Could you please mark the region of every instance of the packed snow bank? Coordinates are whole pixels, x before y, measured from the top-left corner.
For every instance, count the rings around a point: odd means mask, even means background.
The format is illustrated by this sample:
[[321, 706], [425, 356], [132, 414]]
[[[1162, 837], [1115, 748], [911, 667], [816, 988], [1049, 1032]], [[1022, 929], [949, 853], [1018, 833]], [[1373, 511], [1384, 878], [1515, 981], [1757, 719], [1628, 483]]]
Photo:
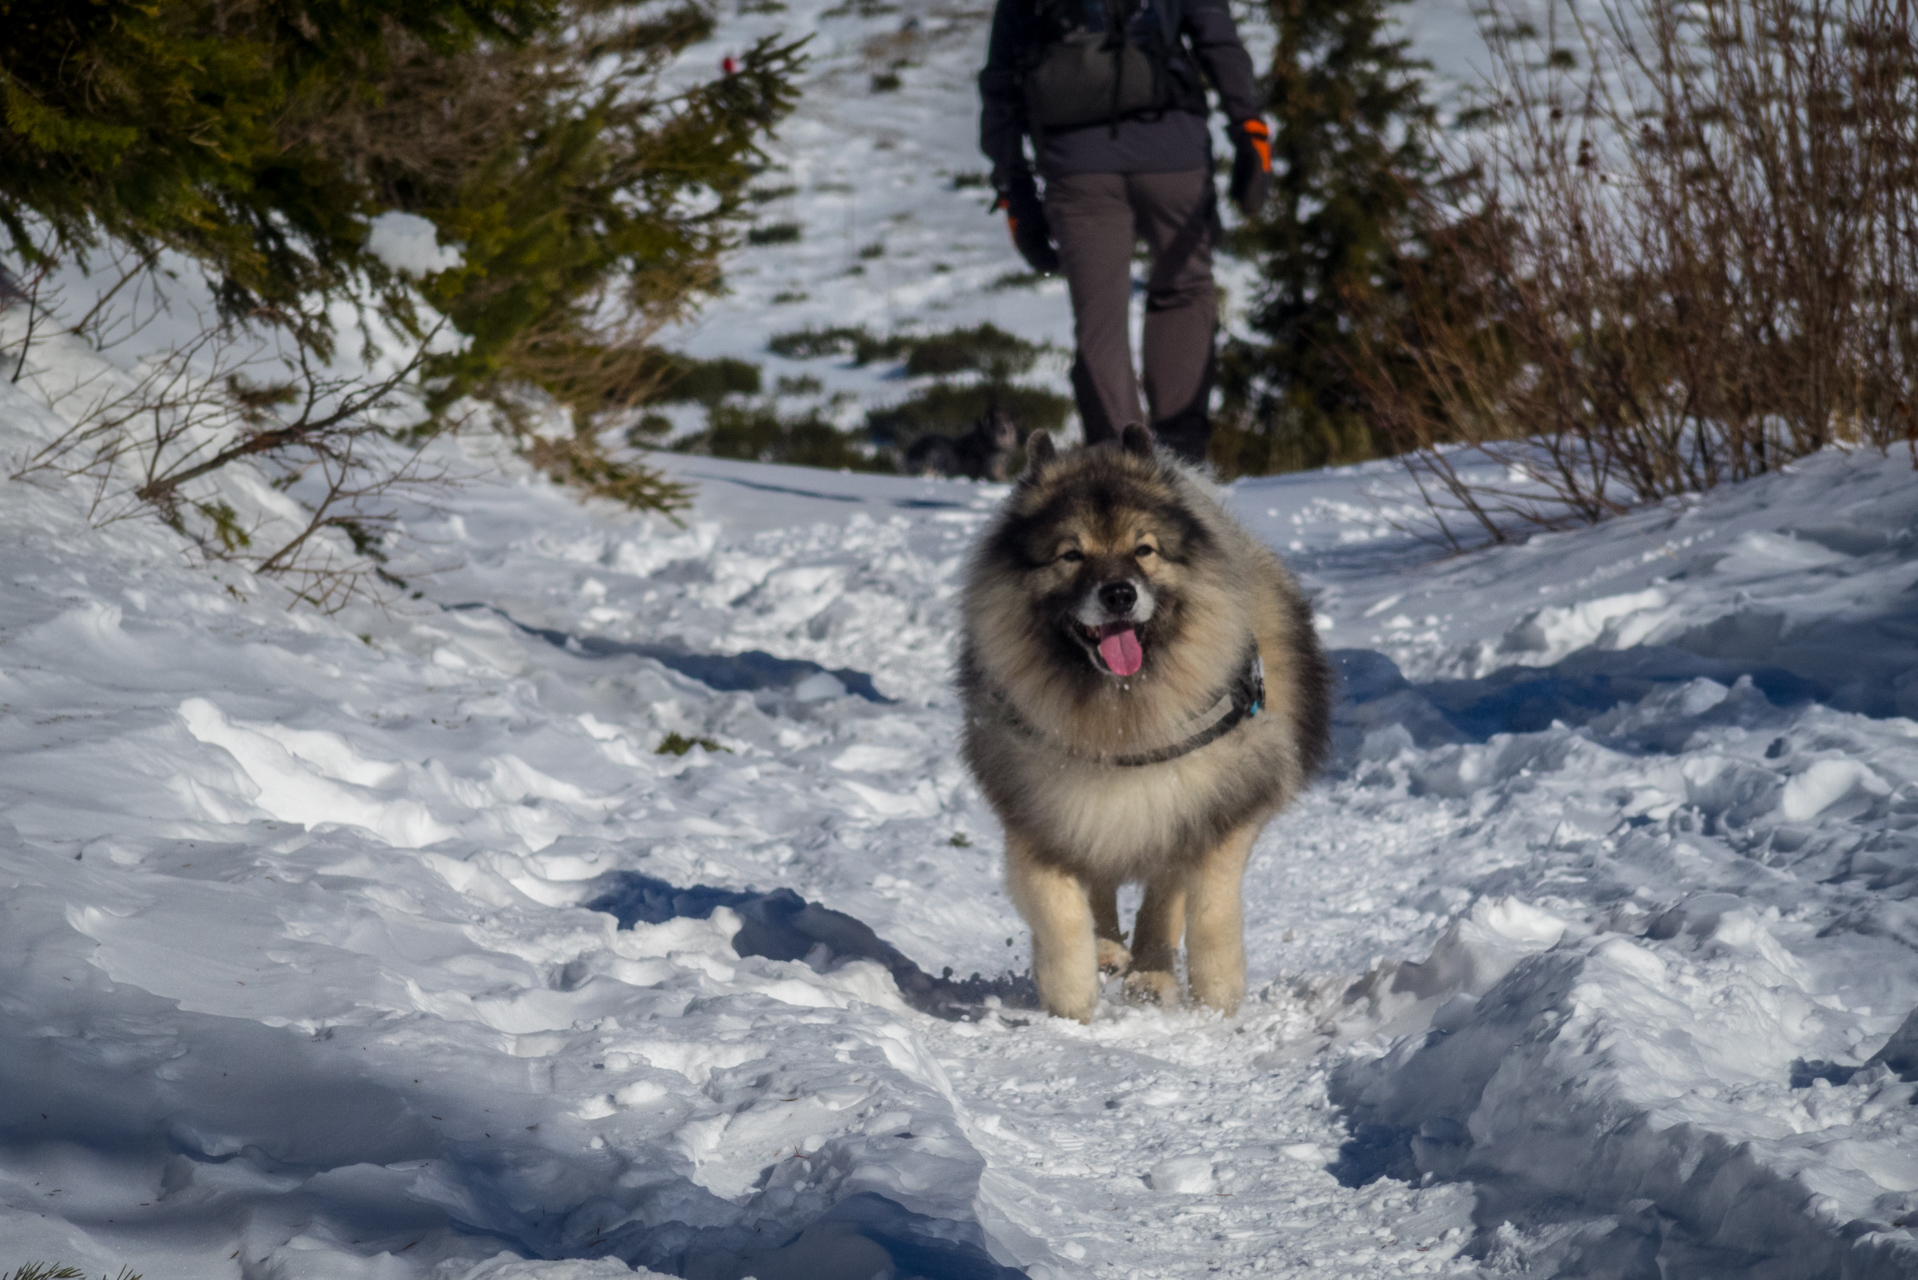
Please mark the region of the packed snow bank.
[[[1054, 1025], [1023, 1008], [1024, 929], [998, 886], [999, 832], [957, 763], [958, 710], [947, 689], [962, 557], [1004, 489], [666, 457], [700, 492], [686, 529], [579, 504], [517, 468], [405, 516], [407, 599], [324, 619], [140, 520], [89, 528], [85, 493], [0, 481], [0, 1237], [9, 1257], [175, 1276], [607, 1280], [637, 1266], [694, 1277], [853, 1275], [1177, 1277], [1299, 1269], [1315, 1274], [1910, 1275], [1918, 1160], [1908, 1075], [1918, 1075], [1918, 764], [1918, 490], [1904, 461], [1828, 452], [1771, 477], [1586, 528], [1443, 559], [1391, 465], [1234, 484], [1233, 506], [1302, 572], [1345, 677], [1333, 774], [1260, 841], [1246, 882], [1253, 999], [1234, 1022], [1106, 1004], [1092, 1027]], [[979, 185], [972, 102], [985, 13], [797, 0], [784, 14], [749, 4], [684, 56], [701, 67], [774, 27], [817, 27], [815, 77], [765, 179], [764, 221], [799, 224], [798, 240], [743, 249], [727, 297], [668, 339], [697, 355], [763, 358], [770, 335], [816, 323], [922, 330], [987, 322], [1058, 345], [1069, 329], [1062, 285], [1025, 280]], [[898, 368], [770, 360], [795, 380], [777, 397], [856, 413], [907, 393]], [[75, 340], [38, 348], [44, 391], [126, 384], [137, 354], [199, 332], [183, 309], [100, 363]], [[61, 429], [10, 385], [0, 387], [0, 456]], [[1419, 0], [1411, 24], [1464, 75], [1462, 6]], [[289, 496], [241, 474], [232, 495], [250, 519], [297, 516]], [[395, 263], [433, 263], [443, 251], [404, 222], [382, 229]], [[1249, 295], [1244, 263], [1223, 266], [1229, 323]], [[437, 456], [463, 473], [503, 473], [447, 443]], [[1033, 376], [1066, 389], [1059, 350]]]
[[[487, 1273], [486, 1258], [614, 1255], [688, 1275], [801, 1274], [808, 1258], [921, 1258], [923, 1275], [999, 1275], [977, 1224], [991, 1204], [941, 1068], [909, 1025], [893, 974], [918, 971], [848, 916], [813, 963], [741, 956], [742, 915], [728, 906], [616, 928], [602, 873], [663, 843], [649, 865], [692, 880], [700, 847], [753, 843], [770, 866], [811, 858], [832, 833], [804, 834], [827, 813], [856, 837], [939, 813], [933, 788], [855, 782], [910, 759], [919, 732], [900, 722], [891, 751], [857, 744], [894, 721], [844, 688], [731, 693], [683, 677], [657, 655], [556, 645], [486, 616], [434, 610], [333, 622], [286, 608], [273, 586], [183, 564], [167, 531], [140, 523], [93, 531], [66, 493], [13, 483], [4, 506], [7, 579], [0, 699], [9, 706], [0, 865], [8, 886], [0, 1044], [0, 1178], [10, 1251], [110, 1270], [125, 1260], [153, 1275], [202, 1275], [216, 1256], [237, 1274], [336, 1275], [356, 1256], [382, 1274]], [[714, 751], [653, 755], [668, 726], [719, 736], [749, 766], [713, 788]], [[816, 760], [798, 774], [754, 742], [775, 737]], [[956, 867], [972, 894], [990, 878], [985, 854]], [[768, 789], [800, 803], [809, 821], [780, 817]], [[536, 489], [576, 525], [588, 522], [560, 496]], [[35, 412], [7, 389], [6, 416]], [[922, 975], [920, 995], [952, 986]]]
[[[1918, 863], [1918, 843], [1898, 831], [1918, 789], [1918, 733], [1908, 721], [1876, 723], [1815, 708], [1779, 710], [1745, 682], [1730, 690], [1700, 680], [1591, 722], [1582, 733], [1522, 735], [1451, 749], [1428, 780], [1470, 796], [1479, 812], [1476, 838], [1508, 846], [1523, 833], [1531, 857], [1509, 873], [1571, 919], [1512, 930], [1483, 899], [1422, 965], [1382, 968], [1347, 996], [1376, 1005], [1450, 998], [1381, 1056], [1356, 1058], [1335, 1075], [1333, 1094], [1361, 1123], [1347, 1175], [1468, 1177], [1482, 1189], [1481, 1222], [1571, 1223], [1554, 1242], [1590, 1274], [1631, 1273], [1631, 1258], [1660, 1258], [1683, 1273], [1909, 1275], [1918, 1260], [1907, 1225], [1918, 1203], [1918, 1147], [1910, 1109], [1913, 1090], [1883, 1064], [1837, 1073], [1832, 1060], [1861, 1064], [1906, 1013], [1913, 971], [1907, 909], [1882, 891]], [[1592, 821], [1607, 803], [1634, 818], [1601, 834]], [[1821, 777], [1816, 805], [1805, 803], [1801, 783]]]
[[[11, 1249], [90, 1263], [137, 1255], [152, 1274], [184, 1274], [238, 1248], [241, 1274], [334, 1274], [354, 1254], [395, 1275], [459, 1262], [458, 1275], [501, 1250], [533, 1258], [608, 1254], [686, 1274], [745, 1275], [793, 1234], [781, 1224], [829, 1221], [876, 1249], [862, 1221], [957, 1260], [943, 1275], [998, 1274], [966, 1226], [984, 1162], [963, 1141], [938, 1067], [885, 1011], [899, 1007], [885, 971], [860, 963], [820, 976], [802, 966], [742, 959], [729, 944], [741, 921], [730, 912], [615, 933], [607, 916], [540, 908], [497, 872], [409, 859], [375, 872], [351, 838], [312, 840], [278, 858], [242, 843], [184, 841], [53, 858], [6, 832], [8, 1008], [0, 1015]], [[295, 920], [262, 905], [252, 881], [289, 885], [309, 909]], [[527, 912], [541, 917], [538, 950], [511, 944]], [[446, 917], [431, 908], [454, 901], [495, 907]], [[768, 1019], [780, 1023], [778, 1063], [767, 1061]], [[764, 1159], [785, 1150], [783, 1176], [767, 1182]], [[155, 884], [172, 872], [193, 886]]]
[[[1438, 565], [1417, 583], [1391, 575], [1368, 581], [1350, 573], [1372, 555], [1397, 553], [1418, 513], [1394, 503], [1380, 504], [1366, 539], [1306, 556], [1346, 580], [1331, 584], [1320, 606], [1339, 619], [1332, 643], [1382, 651], [1413, 680], [1542, 679], [1530, 667], [1586, 679], [1610, 676], [1670, 680], [1704, 675], [1726, 685], [1748, 675], [1779, 700], [1816, 700], [1876, 717], [1916, 714], [1918, 597], [1908, 590], [1918, 566], [1918, 506], [1904, 462], [1834, 449], [1750, 482], [1633, 513], [1592, 532], [1549, 533]], [[1304, 529], [1324, 520], [1321, 511], [1294, 512]]]
[[[0, 501], [0, 867], [8, 925], [0, 933], [0, 1234], [19, 1257], [172, 1276], [602, 1276], [619, 1266], [725, 1277], [887, 1264], [923, 1275], [1182, 1276], [1299, 1266], [1349, 1276], [1488, 1269], [1708, 1275], [1910, 1272], [1910, 1055], [1892, 1040], [1918, 1002], [1918, 728], [1869, 691], [1906, 688], [1917, 497], [1903, 463], [1830, 453], [1776, 477], [1585, 530], [1438, 562], [1404, 530], [1389, 467], [1242, 482], [1230, 501], [1304, 573], [1345, 677], [1334, 772], [1259, 842], [1246, 882], [1253, 999], [1234, 1022], [1106, 1004], [1089, 1029], [1035, 1017], [1023, 1004], [1024, 930], [998, 884], [999, 832], [955, 758], [959, 711], [947, 685], [962, 557], [1004, 489], [671, 458], [702, 490], [686, 528], [590, 507], [519, 473], [405, 515], [415, 559], [392, 564], [421, 596], [329, 619], [293, 608], [273, 585], [193, 563], [158, 524], [86, 525], [84, 494], [9, 482]], [[1685, 638], [1762, 609], [1783, 621], [1713, 648]], [[1843, 525], [1849, 552], [1799, 555], [1787, 530]], [[36, 409], [0, 387], [0, 431], [17, 441]], [[1707, 546], [1757, 549], [1704, 564]]]
[[[1089, 1158], [1134, 1163], [1168, 1137], [1154, 1104], [1108, 1120], [1094, 1145], [1075, 1116], [1098, 1071], [1058, 1072], [1059, 1039], [1032, 1033], [1021, 981], [1000, 982], [1021, 927], [997, 886], [997, 836], [952, 753], [948, 606], [961, 554], [996, 495], [967, 486], [863, 480], [858, 512], [733, 535], [710, 520], [692, 531], [581, 508], [542, 483], [480, 485], [411, 525], [444, 573], [417, 579], [432, 596], [331, 619], [293, 608], [273, 585], [186, 560], [174, 535], [153, 523], [87, 527], [83, 494], [13, 483], [0, 506], [8, 590], [0, 601], [0, 699], [8, 706], [0, 796], [8, 1002], [0, 1012], [0, 1214], [18, 1256], [171, 1275], [489, 1275], [502, 1255], [551, 1261], [552, 1276], [583, 1274], [568, 1258], [609, 1256], [686, 1275], [801, 1274], [878, 1259], [926, 1276], [1064, 1275], [1129, 1248], [1092, 1215], [1160, 1191], [1112, 1172], [1076, 1189]], [[1186, 1033], [1149, 1022], [1132, 1030], [1170, 1041], [1154, 1053], [1115, 1052], [1091, 1105], [1140, 1091], [1210, 1111], [1218, 1053], [1188, 1063]], [[876, 698], [774, 683], [729, 690], [691, 678], [648, 644], [724, 658], [763, 644], [791, 662], [871, 677]], [[1266, 1135], [1321, 1151], [1337, 1143], [1320, 1076], [1265, 1089]], [[1413, 1221], [1436, 1261], [1458, 1252], [1462, 1196], [1370, 1196], [1361, 1217]], [[1174, 1194], [1160, 1249], [1186, 1255], [1217, 1221]], [[1323, 1171], [1294, 1160], [1221, 1186], [1332, 1187]], [[1262, 1195], [1235, 1215], [1235, 1248], [1273, 1248]], [[742, 483], [781, 482], [814, 515], [813, 478], [736, 468]], [[1300, 1246], [1311, 1256], [1352, 1230], [1344, 1208]], [[776, 949], [743, 935], [770, 922], [810, 942]], [[1258, 1045], [1246, 1040], [1232, 1071], [1256, 1089]], [[37, 411], [0, 389], [0, 429]], [[760, 491], [743, 486], [742, 525], [766, 518]], [[664, 884], [670, 910], [628, 909]], [[913, 1004], [979, 1018], [950, 1026]], [[709, 743], [658, 755], [670, 735]], [[678, 903], [705, 884], [724, 902]]]
[[[1829, 453], [1768, 479], [1592, 530], [1465, 558], [1414, 591], [1374, 592], [1412, 613], [1421, 597], [1451, 606], [1424, 637], [1382, 632], [1419, 682], [1377, 651], [1347, 651], [1339, 734], [1357, 803], [1411, 815], [1429, 797], [1456, 815], [1444, 856], [1480, 865], [1479, 898], [1421, 963], [1386, 962], [1331, 1002], [1322, 1035], [1385, 1035], [1334, 1072], [1332, 1095], [1359, 1124], [1340, 1164], [1342, 1177], [1468, 1178], [1478, 1189], [1487, 1260], [1587, 1274], [1908, 1275], [1918, 1268], [1918, 1134], [1910, 1065], [1887, 1040], [1914, 1003], [1912, 887], [1918, 866], [1918, 733], [1900, 700], [1918, 678], [1914, 636], [1918, 511], [1907, 464]], [[1573, 602], [1519, 613], [1484, 606], [1548, 591]], [[1731, 555], [1682, 550], [1729, 544]]]

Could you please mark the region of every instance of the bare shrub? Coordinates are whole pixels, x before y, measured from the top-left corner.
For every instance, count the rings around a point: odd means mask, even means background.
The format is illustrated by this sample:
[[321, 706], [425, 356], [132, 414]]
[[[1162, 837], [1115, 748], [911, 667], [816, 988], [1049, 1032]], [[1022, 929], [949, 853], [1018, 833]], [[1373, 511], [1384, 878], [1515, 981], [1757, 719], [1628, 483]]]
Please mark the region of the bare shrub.
[[[17, 276], [0, 263], [0, 313], [15, 307], [24, 308], [26, 318], [18, 355], [13, 360], [9, 380], [18, 384], [25, 372], [27, 355], [36, 335], [36, 329], [44, 320], [47, 310], [42, 296], [49, 288], [53, 265], [43, 262], [32, 265], [23, 276]], [[0, 346], [0, 355], [12, 355], [10, 347]]]
[[[416, 379], [434, 336], [418, 341], [410, 358], [379, 372], [330, 369], [309, 345], [286, 340], [276, 344], [231, 323], [218, 322], [184, 343], [158, 351], [127, 373], [97, 361], [77, 380], [63, 380], [50, 371], [26, 371], [34, 394], [70, 426], [9, 463], [9, 479], [79, 481], [90, 488], [89, 519], [98, 526], [152, 513], [193, 542], [208, 558], [238, 563], [257, 574], [279, 578], [298, 599], [327, 611], [402, 583], [384, 570], [383, 534], [395, 523], [394, 499], [429, 497], [452, 481], [444, 466], [422, 461], [423, 440], [407, 445], [405, 427], [420, 420]], [[251, 463], [269, 494], [236, 508], [228, 469], [237, 463]], [[56, 307], [35, 296], [41, 318], [76, 336], [99, 334], [97, 307], [76, 323], [64, 324]], [[17, 364], [25, 372], [32, 338], [30, 316]]]
[[1483, 134], [1456, 159], [1466, 182], [1428, 199], [1423, 214], [1439, 251], [1420, 269], [1404, 329], [1373, 349], [1361, 372], [1374, 415], [1399, 443], [1450, 539], [1460, 518], [1495, 540], [1517, 526], [1596, 520], [1629, 506], [1756, 475], [1832, 444], [1918, 446], [1910, 407], [1918, 333], [1918, 73], [1909, 0], [1628, 0], [1596, 28], [1569, 21], [1564, 32], [1508, 23], [1489, 32], [1496, 68]]

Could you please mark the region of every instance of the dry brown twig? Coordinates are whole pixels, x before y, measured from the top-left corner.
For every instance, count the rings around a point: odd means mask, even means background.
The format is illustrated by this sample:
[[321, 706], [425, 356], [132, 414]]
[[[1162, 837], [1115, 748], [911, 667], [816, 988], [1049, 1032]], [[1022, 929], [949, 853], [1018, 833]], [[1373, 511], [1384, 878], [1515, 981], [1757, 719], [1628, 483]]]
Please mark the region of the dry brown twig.
[[1393, 433], [1448, 538], [1459, 515], [1495, 541], [1514, 529], [1602, 519], [1627, 507], [1754, 476], [1832, 444], [1918, 447], [1910, 406], [1918, 349], [1918, 74], [1910, 0], [1621, 0], [1602, 25], [1538, 32], [1512, 21], [1494, 29], [1493, 125], [1456, 159], [1470, 179], [1423, 210], [1438, 253], [1427, 267], [1391, 355], [1360, 371], [1378, 419]]
[[39, 326], [45, 318], [48, 308], [43, 296], [52, 288], [53, 263], [43, 261], [36, 265], [22, 279], [0, 266], [0, 313], [23, 305], [26, 309], [25, 331], [20, 342], [20, 350], [9, 380], [17, 384], [23, 377], [28, 356]]
[[[447, 467], [424, 459], [428, 437], [402, 444], [401, 429], [417, 423], [417, 378], [438, 331], [417, 339], [407, 359], [376, 375], [328, 370], [306, 344], [267, 345], [257, 333], [223, 323], [207, 328], [189, 343], [147, 361], [140, 374], [108, 386], [110, 374], [98, 369], [71, 386], [43, 389], [43, 399], [72, 426], [19, 460], [10, 479], [77, 481], [91, 486], [89, 519], [101, 526], [151, 512], [189, 538], [210, 558], [238, 562], [256, 574], [280, 579], [301, 600], [329, 611], [403, 583], [386, 572], [382, 538], [395, 521], [391, 503], [403, 497], [428, 498], [456, 482]], [[299, 496], [276, 513], [264, 506], [244, 518], [220, 492], [215, 477], [242, 462], [260, 465], [273, 489]]]

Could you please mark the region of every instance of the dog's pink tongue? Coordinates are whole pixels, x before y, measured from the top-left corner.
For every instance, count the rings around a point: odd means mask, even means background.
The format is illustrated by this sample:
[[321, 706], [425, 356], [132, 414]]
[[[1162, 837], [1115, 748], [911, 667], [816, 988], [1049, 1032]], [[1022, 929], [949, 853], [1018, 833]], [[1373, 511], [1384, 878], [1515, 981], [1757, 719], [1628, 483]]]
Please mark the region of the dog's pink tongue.
[[1127, 628], [1102, 637], [1098, 644], [1099, 653], [1110, 670], [1118, 676], [1130, 676], [1140, 670], [1143, 662], [1143, 653], [1133, 629]]

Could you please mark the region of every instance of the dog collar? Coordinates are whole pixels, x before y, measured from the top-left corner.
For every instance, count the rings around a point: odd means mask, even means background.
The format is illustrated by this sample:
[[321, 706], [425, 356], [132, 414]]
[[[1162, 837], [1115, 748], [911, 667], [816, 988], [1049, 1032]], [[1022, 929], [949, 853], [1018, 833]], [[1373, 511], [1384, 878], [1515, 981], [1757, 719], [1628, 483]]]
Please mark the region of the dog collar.
[[1118, 756], [1082, 753], [1051, 742], [1037, 729], [1025, 722], [1002, 694], [994, 692], [1005, 712], [1008, 724], [1026, 736], [1044, 742], [1074, 759], [1117, 767], [1142, 767], [1174, 760], [1210, 744], [1261, 712], [1265, 696], [1263, 664], [1255, 641], [1248, 645], [1247, 657], [1231, 684], [1215, 699], [1208, 709], [1182, 727], [1184, 735], [1172, 745], [1142, 753]]

